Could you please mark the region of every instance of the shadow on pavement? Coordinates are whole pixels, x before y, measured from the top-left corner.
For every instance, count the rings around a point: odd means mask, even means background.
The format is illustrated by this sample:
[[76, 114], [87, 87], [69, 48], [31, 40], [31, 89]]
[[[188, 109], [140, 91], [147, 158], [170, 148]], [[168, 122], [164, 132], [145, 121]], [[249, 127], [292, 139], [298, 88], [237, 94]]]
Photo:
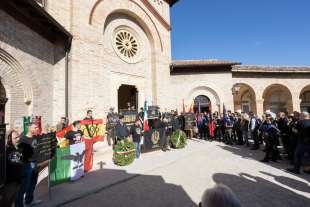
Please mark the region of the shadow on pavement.
[[[252, 159], [257, 161], [258, 162], [264, 158], [265, 154], [261, 149], [257, 150], [249, 150], [251, 149], [244, 146], [236, 145], [231, 146], [225, 145], [226, 146], [217, 145], [220, 147], [225, 150], [229, 151], [234, 154], [246, 159]], [[277, 162], [273, 162], [271, 161], [265, 164], [282, 170], [293, 167], [291, 166], [288, 160], [280, 160]], [[301, 174], [297, 175], [293, 174], [296, 176], [306, 180], [309, 182], [310, 182], [310, 176], [306, 174]]]
[[150, 175], [130, 174], [123, 170], [104, 169], [87, 173], [85, 177], [75, 182], [62, 184], [52, 188], [52, 194], [53, 198], [50, 202], [48, 199], [48, 193], [45, 180], [41, 182], [38, 187], [38, 192], [40, 192], [39, 199], [45, 200], [41, 206], [72, 206], [77, 207], [81, 206], [94, 207], [105, 207], [109, 206], [126, 207], [159, 207], [157, 206], [166, 207], [188, 207], [197, 206], [181, 186], [173, 184], [166, 183], [161, 176]]
[[266, 175], [267, 175], [274, 178], [276, 181], [291, 188], [296, 189], [296, 190], [308, 193], [310, 193], [310, 188], [309, 184], [304, 182], [300, 181], [290, 178], [284, 176], [280, 176], [274, 175], [273, 174], [262, 171], [259, 172]]
[[240, 200], [243, 206], [260, 207], [301, 207], [310, 206], [310, 199], [273, 183], [260, 177], [254, 176], [248, 174], [242, 173], [238, 175], [240, 176], [230, 174], [218, 173], [213, 175], [213, 180], [217, 183], [225, 184], [231, 188], [235, 193]]

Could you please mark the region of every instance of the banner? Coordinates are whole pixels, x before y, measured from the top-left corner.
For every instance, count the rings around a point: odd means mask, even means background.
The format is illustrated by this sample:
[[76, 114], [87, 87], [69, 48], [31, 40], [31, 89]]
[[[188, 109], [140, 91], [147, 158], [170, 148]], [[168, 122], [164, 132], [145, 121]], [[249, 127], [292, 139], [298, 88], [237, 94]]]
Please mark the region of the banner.
[[53, 160], [51, 160], [50, 168], [49, 171], [51, 184], [52, 186], [66, 182], [70, 181], [74, 181], [80, 179], [84, 174], [84, 170], [85, 148], [85, 144], [83, 143], [78, 143], [65, 148], [57, 148], [56, 155]]
[[36, 136], [34, 136], [34, 139], [36, 139], [36, 143], [35, 153], [37, 156], [37, 162], [40, 163], [50, 160], [55, 156], [57, 145], [57, 141], [55, 133], [47, 133], [49, 134], [44, 134]]
[[62, 140], [60, 139], [64, 138], [65, 134], [70, 131], [72, 130], [72, 125], [70, 125], [64, 129], [60, 131], [56, 132], [56, 136], [58, 140]]
[[[106, 128], [105, 130], [105, 125], [102, 119], [97, 119], [99, 120], [84, 120], [80, 121], [81, 125], [81, 129], [80, 129], [83, 133], [83, 138], [86, 139], [91, 139], [94, 141], [92, 142], [103, 141], [104, 139], [105, 134]], [[72, 130], [72, 124], [70, 125], [64, 129], [56, 133], [56, 136], [59, 141], [63, 138], [64, 138], [64, 135], [71, 130]]]
[[85, 150], [84, 167], [84, 172], [88, 172], [92, 169], [93, 163], [93, 141], [90, 139], [84, 139], [85, 146]]
[[154, 130], [150, 130], [146, 132], [144, 132], [143, 148], [146, 150], [149, 150], [161, 147], [162, 145], [163, 147], [166, 139], [165, 128], [161, 128]]
[[23, 119], [23, 134], [26, 135], [28, 134], [29, 126], [31, 122], [31, 117], [29, 116], [24, 116]]
[[83, 137], [86, 139], [92, 139], [94, 143], [98, 141], [102, 141], [104, 140], [105, 132], [105, 127], [102, 119], [99, 119], [95, 120], [84, 120], [80, 121], [81, 125], [81, 130], [83, 133]]
[[84, 176], [84, 161], [85, 149], [85, 145], [82, 141], [82, 143], [74, 144], [75, 145], [70, 145], [70, 154], [69, 156], [71, 161], [70, 164], [70, 179], [71, 181], [75, 181], [79, 179], [83, 176]]
[[51, 184], [52, 186], [60, 184], [66, 182], [70, 181], [70, 159], [68, 159], [68, 158], [70, 154], [70, 148], [68, 147], [66, 148], [59, 148], [57, 149], [55, 158], [51, 161], [50, 167], [49, 171]]
[[29, 126], [29, 125], [33, 123], [34, 124], [36, 125], [36, 134], [38, 135], [42, 134], [42, 127], [41, 120], [41, 116], [24, 116], [23, 119], [23, 134], [26, 135], [28, 134]]

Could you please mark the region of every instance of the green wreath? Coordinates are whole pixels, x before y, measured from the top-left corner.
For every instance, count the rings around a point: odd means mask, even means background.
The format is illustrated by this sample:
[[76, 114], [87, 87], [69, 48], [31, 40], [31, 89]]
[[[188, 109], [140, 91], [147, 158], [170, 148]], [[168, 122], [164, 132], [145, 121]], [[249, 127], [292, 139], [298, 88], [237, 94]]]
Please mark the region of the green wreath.
[[129, 165], [134, 161], [136, 156], [135, 147], [134, 143], [130, 142], [126, 139], [125, 140], [119, 141], [114, 147], [113, 160], [114, 164], [118, 165], [119, 166], [125, 166]]
[[170, 140], [172, 144], [172, 147], [178, 149], [183, 148], [185, 147], [187, 143], [187, 139], [186, 135], [183, 131], [179, 130], [178, 130], [174, 132], [173, 132]]

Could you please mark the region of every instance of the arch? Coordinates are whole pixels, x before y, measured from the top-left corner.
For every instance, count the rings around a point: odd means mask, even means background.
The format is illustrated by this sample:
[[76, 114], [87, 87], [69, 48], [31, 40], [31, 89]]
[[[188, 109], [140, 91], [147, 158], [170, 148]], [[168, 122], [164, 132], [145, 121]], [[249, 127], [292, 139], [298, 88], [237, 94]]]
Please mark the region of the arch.
[[240, 111], [247, 112], [247, 113], [251, 111], [257, 114], [256, 95], [255, 91], [254, 90], [249, 84], [241, 82], [242, 83], [237, 83], [232, 87], [234, 88], [232, 89], [237, 88], [238, 91], [233, 90], [234, 92], [233, 91], [234, 106], [234, 110], [237, 111], [242, 110]]
[[197, 113], [195, 112], [199, 111], [199, 107], [201, 112], [209, 112], [210, 110], [210, 108], [212, 104], [210, 104], [211, 102], [209, 97], [204, 95], [199, 95], [195, 97], [194, 102], [194, 112]]
[[3, 124], [5, 124], [5, 106], [7, 102], [8, 99], [7, 98], [6, 91], [1, 81], [1, 78], [0, 80], [0, 122], [1, 126]]
[[221, 102], [219, 96], [216, 91], [212, 88], [207, 86], [198, 86], [189, 91], [186, 98], [186, 105], [190, 105], [194, 99], [198, 96], [205, 96], [209, 98], [212, 106], [212, 112], [216, 111], [220, 111], [220, 106]]
[[[32, 87], [25, 73], [24, 69], [14, 57], [4, 50], [0, 48], [0, 72], [1, 82], [6, 91], [6, 95], [8, 99], [6, 106], [6, 110], [5, 119], [12, 123], [15, 119], [20, 118], [26, 114], [28, 114], [27, 108], [32, 104], [33, 96]], [[11, 113], [14, 111], [14, 114]]]
[[264, 111], [269, 110], [275, 113], [281, 112], [285, 112], [289, 113], [293, 112], [293, 107], [292, 94], [290, 90], [285, 86], [281, 84], [273, 84], [266, 87], [263, 93], [263, 98], [264, 102], [263, 105]]
[[[18, 86], [22, 86], [24, 93], [24, 102], [28, 105], [32, 102], [33, 98], [32, 86], [31, 86], [30, 82], [27, 77], [26, 77], [24, 68], [22, 67], [16, 59], [4, 50], [0, 48], [0, 60], [6, 64], [8, 67], [9, 65], [9, 70], [4, 70], [3, 66], [0, 69], [0, 77], [2, 77], [4, 81], [4, 86], [7, 78], [8, 79], [13, 82]], [[9, 77], [8, 74], [12, 74]]]
[[[158, 40], [160, 44], [161, 51], [163, 52], [163, 42], [159, 31], [155, 23], [151, 17], [145, 9], [139, 4], [133, 0], [129, 0], [129, 2], [133, 5], [121, 9], [121, 5], [116, 6], [115, 8], [109, 7], [108, 6], [106, 10], [103, 9], [103, 3], [106, 1], [102, 0], [98, 0], [94, 5], [91, 10], [89, 17], [89, 24], [93, 26], [93, 21], [96, 10], [100, 14], [97, 10], [100, 10], [100, 6], [102, 6], [102, 12], [104, 16], [101, 20], [103, 20], [104, 25], [107, 18], [110, 14], [115, 13], [121, 13], [126, 14], [136, 19], [140, 25], [143, 25], [142, 29], [143, 28], [148, 28], [148, 27], [145, 23], [146, 20], [149, 20], [153, 26], [155, 30], [151, 32], [151, 30], [149, 30], [150, 35], [151, 34], [157, 34]], [[141, 11], [141, 16], [137, 15], [138, 11]], [[144, 14], [146, 18], [141, 18]], [[119, 7], [118, 9], [116, 8]]]
[[300, 103], [300, 107], [301, 111], [306, 111], [310, 112], [310, 84], [306, 86], [301, 90], [299, 97], [301, 102]]

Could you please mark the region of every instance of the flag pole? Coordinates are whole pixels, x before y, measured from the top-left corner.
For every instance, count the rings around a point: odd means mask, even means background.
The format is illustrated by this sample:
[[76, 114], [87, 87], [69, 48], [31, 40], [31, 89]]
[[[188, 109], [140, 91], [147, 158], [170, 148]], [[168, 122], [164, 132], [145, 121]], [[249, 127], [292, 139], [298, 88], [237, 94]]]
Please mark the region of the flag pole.
[[51, 160], [49, 160], [48, 163], [48, 192], [50, 202], [52, 199], [51, 184], [50, 176], [51, 164]]

